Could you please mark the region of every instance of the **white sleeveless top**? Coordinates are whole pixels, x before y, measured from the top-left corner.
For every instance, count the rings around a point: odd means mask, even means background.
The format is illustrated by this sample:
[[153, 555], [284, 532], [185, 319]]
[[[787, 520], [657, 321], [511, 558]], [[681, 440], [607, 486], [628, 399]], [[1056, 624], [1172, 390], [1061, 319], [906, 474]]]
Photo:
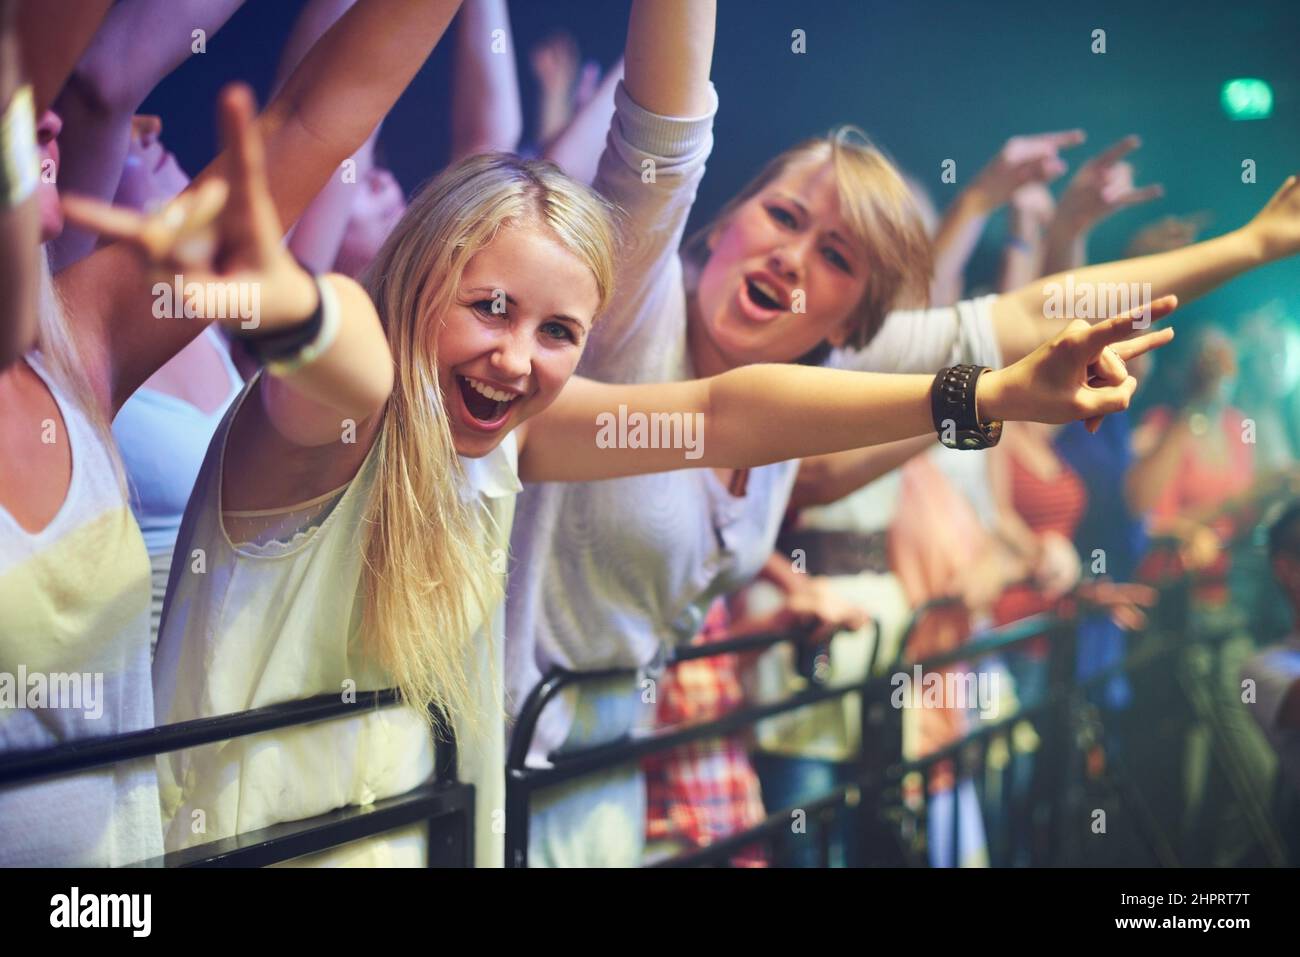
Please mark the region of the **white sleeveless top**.
[[[66, 498], [52, 521], [38, 533], [28, 533], [0, 506], [0, 763], [8, 751], [41, 748], [76, 740], [150, 728], [153, 720], [149, 656], [149, 566], [143, 538], [117, 480], [108, 448], [80, 409], [60, 391], [33, 354], [26, 360], [50, 389], [63, 420], [47, 424], [55, 441], [68, 441], [72, 457], [72, 476]], [[145, 759], [0, 790], [0, 866], [120, 866], [158, 855], [162, 849], [154, 760]]]
[[[223, 527], [220, 488], [226, 440], [236, 413], [260, 378], [254, 377], [219, 427], [196, 484], [178, 539], [154, 667], [158, 724], [245, 710], [315, 695], [384, 689], [393, 683], [364, 653], [358, 636], [362, 607], [362, 519], [378, 461], [379, 438], [325, 521], [272, 555], [232, 543]], [[431, 779], [434, 763], [432, 740], [422, 717], [406, 706], [256, 735], [163, 756], [158, 762], [165, 844], [173, 850], [402, 793]], [[503, 623], [499, 607], [489, 627], [481, 627], [478, 700], [484, 720], [475, 744], [459, 742], [459, 778], [476, 785], [475, 844], [477, 866], [501, 866], [503, 861], [504, 743], [500, 681]], [[497, 546], [506, 549], [518, 485], [516, 441], [512, 433], [483, 460], [462, 460], [470, 488], [491, 516]], [[331, 866], [421, 866], [427, 857], [426, 826], [419, 825], [302, 859], [298, 863]]]

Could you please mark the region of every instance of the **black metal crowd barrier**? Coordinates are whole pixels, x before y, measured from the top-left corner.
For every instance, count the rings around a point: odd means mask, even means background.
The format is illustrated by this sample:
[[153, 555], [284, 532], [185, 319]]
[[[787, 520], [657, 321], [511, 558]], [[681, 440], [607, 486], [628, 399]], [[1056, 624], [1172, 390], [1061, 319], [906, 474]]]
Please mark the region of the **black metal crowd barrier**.
[[[1039, 614], [974, 636], [955, 647], [914, 660], [912, 640], [925, 618], [956, 604], [955, 598], [935, 601], [917, 608], [892, 661], [882, 663], [880, 623], [873, 621], [872, 651], [862, 680], [832, 687], [822, 682], [814, 656], [807, 630], [733, 638], [675, 649], [666, 664], [792, 645], [808, 686], [778, 701], [750, 704], [710, 721], [634, 733], [614, 742], [550, 755], [547, 767], [528, 766], [530, 746], [542, 712], [566, 688], [593, 682], [637, 677], [639, 668], [578, 673], [554, 668], [529, 695], [515, 724], [506, 765], [506, 866], [528, 866], [530, 808], [536, 793], [693, 742], [738, 733], [768, 718], [853, 694], [860, 695], [860, 747], [842, 784], [793, 808], [776, 809], [754, 827], [653, 865], [663, 867], [724, 865], [742, 850], [761, 846], [779, 863], [796, 811], [815, 825], [817, 859], [824, 867], [831, 860], [832, 826], [841, 814], [851, 820], [852, 860], [869, 865], [962, 864], [963, 794], [972, 788], [986, 832], [980, 843], [992, 865], [1066, 866], [1098, 863], [1087, 843], [1089, 811], [1119, 808], [1150, 863], [1168, 866], [1188, 863], [1178, 837], [1154, 807], [1140, 769], [1150, 757], [1128, 748], [1141, 736], [1124, 729], [1125, 749], [1102, 746], [1116, 743], [1116, 716], [1090, 701], [1090, 693], [1115, 676], [1155, 675], [1161, 694], [1172, 692], [1179, 701], [1159, 713], [1172, 722], [1161, 733], [1176, 738], [1197, 722], [1209, 726], [1215, 755], [1260, 849], [1259, 863], [1284, 864], [1283, 840], [1262, 801], [1235, 770], [1231, 742], [1202, 703], [1185, 667], [1197, 578], [1185, 575], [1165, 585], [1157, 625], [1129, 638], [1125, 657], [1083, 681], [1076, 674], [1077, 623], [1091, 608], [1075, 596], [1072, 614]], [[473, 866], [474, 787], [457, 780], [456, 744], [447, 722], [435, 714], [435, 779], [405, 794], [220, 839], [136, 864], [143, 867], [260, 866], [287, 861], [422, 821], [429, 822], [428, 866]], [[354, 703], [329, 695], [106, 737], [83, 739], [40, 750], [8, 753], [0, 764], [0, 788], [278, 729], [361, 714], [400, 703], [395, 690], [359, 692]], [[1010, 714], [979, 723], [927, 754], [904, 756], [904, 710], [890, 702], [897, 675], [916, 671], [942, 675], [950, 665], [960, 682], [976, 672], [968, 665], [1017, 654], [1032, 641], [1045, 641], [1047, 681], [1037, 701], [1023, 702]], [[943, 794], [950, 810], [947, 835], [932, 833], [931, 814]], [[1028, 726], [1037, 745], [1022, 748], [1015, 739]], [[952, 852], [935, 861], [935, 848], [943, 838]]]
[[[366, 805], [341, 808], [316, 817], [281, 823], [173, 852], [133, 865], [143, 867], [263, 866], [287, 861], [423, 821], [429, 823], [428, 858], [429, 867], [473, 866], [474, 787], [457, 780], [457, 747], [448, 723], [432, 713], [435, 736], [435, 779], [406, 793]], [[121, 734], [81, 739], [44, 749], [6, 753], [0, 765], [0, 787], [21, 784], [268, 731], [363, 714], [369, 710], [399, 705], [396, 690], [357, 692], [354, 701], [344, 701], [341, 695], [331, 694]]]
[[[878, 622], [870, 665], [862, 681], [832, 688], [816, 683], [777, 702], [748, 705], [714, 720], [632, 734], [611, 743], [549, 755], [548, 767], [528, 766], [529, 749], [542, 711], [567, 687], [614, 678], [632, 679], [640, 673], [632, 668], [579, 673], [556, 668], [531, 692], [515, 725], [507, 766], [506, 866], [527, 867], [530, 805], [536, 792], [691, 742], [734, 734], [772, 716], [852, 694], [861, 695], [861, 744], [846, 783], [795, 808], [776, 809], [759, 825], [653, 865], [660, 867], [720, 865], [744, 849], [762, 846], [777, 860], [796, 809], [818, 824], [816, 850], [823, 867], [830, 859], [830, 826], [836, 814], [852, 814], [853, 860], [870, 865], [962, 864], [963, 790], [972, 788], [979, 808], [986, 862], [994, 866], [1081, 866], [1106, 862], [1091, 837], [1105, 831], [1104, 811], [1123, 821], [1125, 838], [1136, 842], [1145, 863], [1170, 867], [1189, 862], [1170, 823], [1154, 806], [1141, 772], [1145, 757], [1132, 747], [1145, 729], [1123, 726], [1132, 716], [1109, 711], [1092, 700], [1103, 684], [1120, 675], [1170, 684], [1183, 669], [1195, 576], [1184, 575], [1164, 588], [1157, 624], [1127, 636], [1124, 658], [1082, 680], [1078, 677], [1077, 636], [1080, 619], [1101, 610], [1074, 594], [1070, 614], [1039, 614], [974, 636], [957, 647], [916, 660], [909, 656], [910, 639], [925, 617], [957, 602], [950, 598], [917, 608], [894, 660], [881, 670]], [[1021, 654], [1029, 642], [1044, 641], [1046, 683], [1036, 701], [1021, 702], [1013, 713], [977, 724], [930, 754], [903, 757], [903, 709], [891, 705], [892, 676], [910, 671], [941, 672], [947, 666]], [[807, 634], [790, 633], [733, 639], [679, 648], [667, 663], [769, 648], [786, 641], [801, 646]], [[1261, 847], [1261, 863], [1283, 864], [1280, 837], [1256, 799], [1234, 784]], [[1211, 720], [1195, 709], [1192, 693], [1185, 686], [1162, 734], [1176, 741], [1197, 721]], [[949, 834], [930, 834], [930, 813], [942, 779], [948, 779]], [[1231, 754], [1212, 725], [1217, 754], [1231, 780]], [[952, 852], [935, 861], [930, 844], [944, 835]], [[1016, 744], [1019, 736], [1037, 739], [1028, 749]]]
[[[703, 847], [654, 864], [657, 868], [722, 864], [743, 849], [761, 845], [777, 860], [796, 810], [817, 823], [818, 859], [824, 867], [830, 860], [829, 830], [835, 813], [854, 814], [855, 860], [878, 864], [921, 864], [916, 848], [925, 845], [925, 824], [910, 829], [905, 819], [902, 791], [905, 776], [919, 773], [927, 786], [937, 764], [956, 758], [963, 769], [968, 765], [965, 748], [982, 739], [986, 752], [989, 740], [1034, 715], [1023, 711], [932, 754], [909, 761], [902, 759], [902, 711], [889, 705], [893, 675], [920, 665], [925, 671], [1007, 650], [1062, 629], [1064, 622], [1055, 616], [1041, 615], [995, 630], [956, 649], [913, 662], [905, 658], [909, 638], [923, 616], [954, 603], [946, 600], [923, 605], [913, 617], [895, 661], [882, 674], [877, 667], [880, 645], [879, 623], [872, 621], [875, 635], [864, 681], [832, 687], [814, 684], [777, 702], [749, 705], [711, 721], [631, 735], [623, 740], [549, 756], [549, 767], [529, 767], [526, 760], [541, 711], [567, 687], [617, 678], [634, 679], [637, 669], [613, 669], [596, 672], [575, 672], [554, 668], [529, 695], [515, 726], [507, 767], [506, 866], [527, 867], [529, 809], [533, 795], [543, 789], [670, 750], [688, 742], [725, 736], [749, 728], [766, 718], [851, 694], [861, 694], [861, 744], [850, 782], [795, 808], [776, 809], [760, 824]], [[669, 663], [746, 651], [764, 650], [781, 643], [805, 644], [808, 635], [804, 632], [755, 636], [682, 647], [670, 656]], [[953, 813], [953, 848], [960, 848], [960, 814]], [[1052, 733], [1054, 740], [1065, 736], [1059, 717]], [[1034, 712], [1048, 712], [1051, 706], [1045, 703]], [[911, 830], [915, 837], [910, 843], [903, 838]], [[1058, 655], [1069, 654], [1063, 642]]]
[[[830, 862], [830, 826], [835, 814], [853, 814], [854, 859], [869, 864], [923, 864], [926, 839], [925, 815], [908, 809], [903, 792], [906, 777], [919, 774], [926, 794], [934, 771], [942, 762], [957, 761], [958, 777], [987, 758], [989, 743], [1026, 720], [1048, 718], [1047, 753], [1059, 753], [1069, 734], [1069, 723], [1061, 711], [1075, 703], [1069, 682], [1074, 670], [1059, 663], [1073, 660], [1073, 643], [1068, 639], [1070, 620], [1043, 614], [994, 630], [953, 650], [914, 661], [906, 659], [908, 639], [925, 616], [955, 602], [946, 599], [922, 606], [913, 617], [896, 658], [882, 674], [877, 667], [881, 641], [878, 622], [864, 681], [832, 687], [813, 685], [778, 702], [745, 706], [718, 719], [677, 728], [662, 728], [607, 744], [549, 756], [549, 767], [528, 767], [526, 756], [542, 711], [565, 687], [617, 678], [635, 678], [635, 668], [578, 673], [554, 668], [529, 696], [516, 724], [507, 766], [506, 866], [527, 867], [529, 806], [535, 792], [698, 740], [721, 737], [751, 727], [763, 719], [850, 694], [861, 694], [861, 744], [850, 782], [794, 807], [773, 811], [759, 825], [653, 865], [657, 867], [721, 865], [743, 849], [762, 845], [776, 861], [796, 810], [817, 824], [817, 857], [823, 867]], [[894, 675], [920, 665], [924, 672], [1010, 650], [1044, 636], [1051, 639], [1053, 683], [1044, 703], [988, 725], [936, 752], [906, 761], [902, 751], [902, 712], [890, 704]], [[763, 650], [784, 642], [804, 643], [805, 632], [741, 638], [679, 648], [668, 663], [740, 652]], [[1053, 804], [1053, 796], [1064, 791], [1042, 787], [1036, 792], [1038, 808], [1047, 807], [1046, 828], [1056, 829], [1066, 810]], [[960, 848], [960, 815], [954, 799], [951, 847]], [[1061, 776], [1061, 768], [1045, 769], [1042, 781]], [[971, 745], [983, 746], [979, 759], [968, 754]]]
[[[593, 672], [576, 672], [554, 667], [528, 696], [514, 727], [507, 763], [506, 867], [528, 867], [529, 815], [534, 793], [598, 771], [612, 768], [698, 740], [714, 738], [740, 731], [770, 717], [863, 690], [858, 684], [835, 687], [814, 686], [778, 702], [748, 705], [710, 722], [679, 728], [663, 728], [610, 743], [549, 755], [549, 767], [529, 767], [527, 759], [537, 724], [544, 709], [567, 687], [617, 678], [635, 679], [640, 669], [611, 669]], [[658, 863], [654, 866], [698, 866], [724, 862], [738, 850], [760, 843], [775, 848], [791, 818], [788, 810], [770, 814], [761, 824], [706, 847]], [[808, 631], [797, 630], [785, 633], [755, 635], [677, 648], [668, 658], [667, 665], [695, 659], [735, 653], [763, 651], [781, 643], [793, 643], [797, 652], [808, 643]], [[799, 808], [820, 825], [820, 850], [824, 864], [829, 856], [828, 828], [830, 815], [840, 808], [851, 809], [860, 802], [860, 786], [844, 786]], [[871, 660], [873, 666], [879, 646], [879, 623], [872, 620], [875, 638]]]
[[[949, 765], [953, 784], [949, 789], [951, 827], [943, 864], [961, 863], [962, 787], [972, 788], [979, 809], [986, 863], [995, 866], [1081, 866], [1091, 863], [1085, 842], [1096, 810], [1124, 810], [1131, 824], [1129, 833], [1142, 842], [1151, 861], [1170, 865], [1177, 862], [1147, 803], [1124, 774], [1118, 757], [1109, 753], [1106, 768], [1090, 773], [1086, 766], [1089, 757], [1098, 755], [1106, 730], [1100, 711], [1088, 700], [1087, 693], [1118, 674], [1132, 674], [1167, 661], [1178, 645], [1155, 630], [1128, 637], [1132, 647], [1123, 659], [1082, 680], [1077, 677], [1077, 628], [1088, 609], [1085, 603], [1077, 615], [1038, 614], [979, 635], [958, 647], [911, 662], [900, 661], [900, 668], [918, 664], [928, 671], [941, 671], [945, 666], [1024, 653], [1026, 644], [1045, 639], [1047, 652], [1041, 666], [1048, 676], [1037, 701], [1021, 702], [1010, 714], [982, 722], [956, 739], [923, 756], [900, 761], [885, 772], [889, 790], [881, 796], [881, 805], [903, 820], [898, 832], [909, 841], [904, 854], [910, 864], [927, 864], [929, 799], [933, 777], [939, 765]], [[909, 636], [927, 614], [957, 603], [951, 599], [930, 603], [917, 610], [908, 629]], [[907, 777], [920, 776], [919, 799], [908, 800], [902, 795]], [[1025, 727], [1031, 729], [1035, 744], [1023, 749], [1015, 740]]]

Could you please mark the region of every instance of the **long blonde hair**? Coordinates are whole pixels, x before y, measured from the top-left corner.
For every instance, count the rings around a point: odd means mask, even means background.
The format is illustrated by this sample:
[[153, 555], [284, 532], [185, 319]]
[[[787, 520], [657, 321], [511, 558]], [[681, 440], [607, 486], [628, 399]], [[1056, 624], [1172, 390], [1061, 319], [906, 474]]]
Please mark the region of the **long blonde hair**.
[[80, 342], [70, 326], [65, 307], [53, 278], [47, 250], [42, 248], [40, 256], [37, 348], [43, 365], [64, 396], [68, 397], [89, 422], [107, 453], [120, 491], [126, 496], [127, 482], [124, 467], [111, 428], [112, 413], [94, 392], [86, 371], [88, 367]]
[[489, 554], [481, 505], [460, 499], [462, 475], [439, 386], [436, 350], [437, 328], [453, 302], [467, 264], [505, 225], [535, 225], [545, 229], [594, 272], [603, 310], [613, 286], [615, 234], [608, 207], [594, 192], [563, 175], [553, 164], [502, 154], [486, 154], [466, 159], [427, 184], [414, 199], [362, 278], [383, 322], [396, 368], [394, 389], [380, 427], [377, 471], [365, 518], [362, 642], [392, 676], [406, 701], [424, 713], [436, 705], [460, 734], [479, 725], [472, 691], [477, 661], [473, 624], [489, 617], [501, 599], [499, 556]]
[[903, 303], [926, 302], [933, 263], [932, 245], [918, 206], [896, 166], [855, 126], [840, 126], [828, 134], [803, 141], [772, 158], [754, 178], [718, 212], [711, 223], [692, 236], [683, 250], [698, 268], [707, 256], [708, 234], [725, 225], [738, 208], [799, 162], [830, 161], [837, 184], [842, 215], [867, 252], [869, 272], [865, 293], [852, 313], [852, 328], [845, 345], [855, 348], [866, 346], [879, 330], [889, 312]]

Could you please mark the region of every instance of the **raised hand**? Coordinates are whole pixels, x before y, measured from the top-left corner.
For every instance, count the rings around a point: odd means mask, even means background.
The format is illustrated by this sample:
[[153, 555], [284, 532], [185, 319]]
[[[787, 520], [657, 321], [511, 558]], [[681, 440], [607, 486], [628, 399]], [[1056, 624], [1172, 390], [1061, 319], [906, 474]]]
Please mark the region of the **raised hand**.
[[1260, 251], [1266, 261], [1291, 255], [1300, 250], [1300, 181], [1294, 173], [1288, 178], [1260, 212], [1244, 228], [1260, 242]]
[[529, 53], [529, 61], [535, 78], [546, 93], [569, 96], [579, 71], [579, 53], [577, 44], [572, 35], [564, 31], [557, 31], [534, 44]]
[[1045, 228], [1054, 218], [1056, 206], [1050, 190], [1041, 181], [1032, 181], [1017, 188], [1012, 194], [1009, 200], [1010, 214], [1018, 225], [1029, 228]]
[[[219, 109], [224, 142], [232, 151], [224, 171], [211, 175], [155, 212], [148, 215], [70, 194], [63, 202], [68, 219], [109, 238], [127, 242], [149, 261], [159, 279], [171, 283], [176, 276], [184, 293], [183, 303], [175, 303], [176, 315], [217, 321], [245, 331], [259, 328], [267, 332], [305, 320], [314, 312], [318, 294], [311, 278], [281, 245], [283, 232], [268, 188], [264, 146], [253, 124], [255, 109], [252, 92], [244, 85], [231, 85], [221, 93]], [[190, 289], [202, 289], [202, 296], [191, 296]]]
[[1075, 130], [1011, 137], [993, 159], [986, 165], [972, 185], [972, 189], [991, 211], [1008, 202], [1015, 191], [1027, 183], [1034, 182], [1044, 183], [1053, 181], [1065, 172], [1067, 165], [1059, 156], [1059, 151], [1081, 144], [1085, 138], [1083, 130]]
[[1139, 137], [1131, 134], [1084, 163], [1070, 181], [1057, 206], [1056, 223], [1072, 235], [1077, 235], [1090, 229], [1103, 219], [1122, 209], [1156, 199], [1163, 195], [1163, 187], [1158, 184], [1138, 188], [1134, 184], [1132, 167], [1124, 158], [1142, 144]]
[[1138, 335], [1149, 323], [1167, 316], [1177, 306], [1177, 297], [1167, 296], [1148, 304], [1149, 315], [1141, 308], [1091, 325], [1077, 318], [1052, 339], [1009, 367], [984, 373], [977, 384], [977, 409], [982, 420], [1006, 419], [1061, 424], [1085, 418], [1093, 431], [1099, 425], [1101, 416], [1127, 408], [1138, 383], [1128, 372], [1125, 362], [1171, 341], [1174, 331], [1168, 327]]

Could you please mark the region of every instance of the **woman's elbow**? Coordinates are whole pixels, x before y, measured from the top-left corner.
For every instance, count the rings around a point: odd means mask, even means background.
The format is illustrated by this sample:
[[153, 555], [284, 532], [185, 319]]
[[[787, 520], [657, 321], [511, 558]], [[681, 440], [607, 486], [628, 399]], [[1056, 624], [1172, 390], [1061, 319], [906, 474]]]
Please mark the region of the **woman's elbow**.
[[384, 354], [386, 361], [374, 363], [364, 376], [359, 377], [348, 392], [347, 408], [340, 410], [348, 417], [360, 421], [367, 419], [381, 411], [391, 397], [395, 384], [395, 375], [391, 355]]

